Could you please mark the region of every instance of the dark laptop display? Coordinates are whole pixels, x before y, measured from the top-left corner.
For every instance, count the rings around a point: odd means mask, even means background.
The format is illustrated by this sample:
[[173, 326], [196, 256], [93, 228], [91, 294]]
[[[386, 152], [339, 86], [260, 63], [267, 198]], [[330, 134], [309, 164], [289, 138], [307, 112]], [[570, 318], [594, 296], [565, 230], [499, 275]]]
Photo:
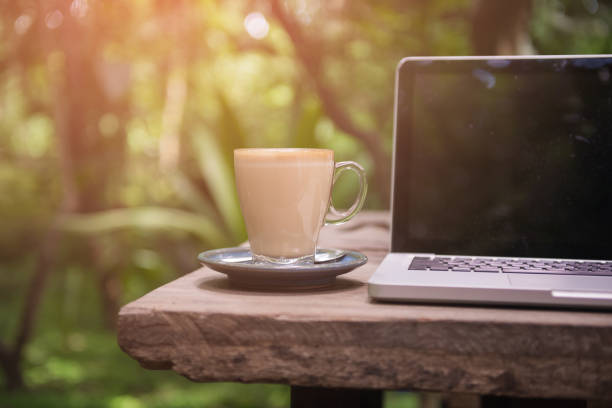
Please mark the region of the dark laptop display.
[[397, 113], [396, 122], [392, 252], [420, 252], [465, 255], [483, 254], [501, 256], [601, 259], [612, 259], [612, 58], [581, 59], [505, 59], [451, 61], [439, 60], [420, 61], [401, 65], [399, 70], [413, 70], [410, 75], [398, 72], [397, 106], [403, 109]]

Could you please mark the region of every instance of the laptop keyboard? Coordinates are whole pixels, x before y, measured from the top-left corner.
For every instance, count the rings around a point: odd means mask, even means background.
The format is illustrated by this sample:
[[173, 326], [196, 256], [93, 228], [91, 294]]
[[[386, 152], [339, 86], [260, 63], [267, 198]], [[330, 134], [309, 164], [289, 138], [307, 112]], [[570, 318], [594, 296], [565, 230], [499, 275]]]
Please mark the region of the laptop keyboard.
[[612, 261], [569, 261], [530, 259], [502, 258], [444, 257], [417, 257], [412, 260], [408, 270], [417, 270], [472, 272], [509, 273], [546, 274], [587, 275], [612, 276]]

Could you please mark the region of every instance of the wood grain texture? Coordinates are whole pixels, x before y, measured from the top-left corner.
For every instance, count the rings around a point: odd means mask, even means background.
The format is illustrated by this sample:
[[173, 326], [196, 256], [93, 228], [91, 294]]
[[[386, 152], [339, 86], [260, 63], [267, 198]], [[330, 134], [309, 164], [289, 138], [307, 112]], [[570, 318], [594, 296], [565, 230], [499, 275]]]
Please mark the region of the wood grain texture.
[[374, 389], [408, 389], [530, 397], [612, 399], [612, 313], [600, 312], [374, 303], [367, 298], [366, 281], [387, 252], [389, 240], [388, 213], [366, 213], [342, 227], [325, 227], [320, 238], [321, 246], [360, 250], [369, 256], [369, 263], [338, 279], [332, 288], [309, 292], [257, 292], [231, 288], [223, 275], [206, 268], [199, 269], [151, 292], [122, 308], [119, 315], [118, 341], [121, 348], [147, 368], [173, 370], [195, 381], [227, 381], [281, 383], [307, 387], [369, 388]]

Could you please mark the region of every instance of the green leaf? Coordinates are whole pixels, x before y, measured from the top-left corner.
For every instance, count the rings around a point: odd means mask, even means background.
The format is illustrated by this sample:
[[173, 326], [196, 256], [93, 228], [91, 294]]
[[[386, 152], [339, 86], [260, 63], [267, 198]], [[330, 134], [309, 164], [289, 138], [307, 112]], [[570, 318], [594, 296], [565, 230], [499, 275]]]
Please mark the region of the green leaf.
[[88, 234], [99, 234], [121, 229], [133, 228], [171, 230], [181, 230], [192, 233], [211, 246], [226, 246], [232, 242], [208, 217], [177, 209], [158, 207], [135, 207], [131, 208], [114, 209], [85, 214], [66, 214], [59, 217], [57, 227], [61, 230], [75, 233]]
[[233, 150], [245, 146], [246, 142], [246, 135], [238, 115], [237, 115], [225, 96], [222, 91], [218, 90], [217, 95], [218, 101], [221, 108], [221, 114], [217, 126], [218, 127], [217, 138], [219, 142], [219, 150], [223, 155], [226, 161], [233, 164]]
[[230, 161], [222, 152], [222, 147], [218, 140], [206, 129], [202, 127], [196, 134], [192, 134], [193, 144], [195, 148], [195, 152], [202, 175], [206, 182], [218, 210], [222, 217], [225, 224], [231, 232], [233, 239], [237, 242], [244, 240], [246, 237], [246, 232], [242, 218], [235, 186], [233, 166], [233, 149]]
[[315, 129], [322, 115], [320, 104], [315, 101], [306, 101], [302, 106], [300, 116], [294, 134], [292, 146], [296, 147], [311, 148], [319, 147], [320, 146], [315, 137]]

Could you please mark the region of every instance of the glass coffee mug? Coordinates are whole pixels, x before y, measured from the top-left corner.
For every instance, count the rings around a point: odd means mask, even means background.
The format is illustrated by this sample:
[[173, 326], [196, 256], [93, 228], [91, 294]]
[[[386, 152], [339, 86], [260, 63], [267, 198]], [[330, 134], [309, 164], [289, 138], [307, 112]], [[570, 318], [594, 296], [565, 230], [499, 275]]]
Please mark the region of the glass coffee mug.
[[[276, 148], [234, 149], [234, 162], [237, 190], [242, 212], [245, 222], [252, 255], [255, 261], [279, 264], [289, 264], [299, 262], [313, 263], [319, 232], [323, 225], [344, 223], [353, 217], [362, 208], [367, 192], [367, 183], [365, 171], [360, 165], [354, 162], [344, 162], [334, 163], [334, 150], [322, 149]], [[351, 170], [358, 174], [360, 186], [359, 192], [352, 206], [347, 211], [340, 211], [334, 208], [331, 198], [331, 192], [334, 184], [342, 173]]]

